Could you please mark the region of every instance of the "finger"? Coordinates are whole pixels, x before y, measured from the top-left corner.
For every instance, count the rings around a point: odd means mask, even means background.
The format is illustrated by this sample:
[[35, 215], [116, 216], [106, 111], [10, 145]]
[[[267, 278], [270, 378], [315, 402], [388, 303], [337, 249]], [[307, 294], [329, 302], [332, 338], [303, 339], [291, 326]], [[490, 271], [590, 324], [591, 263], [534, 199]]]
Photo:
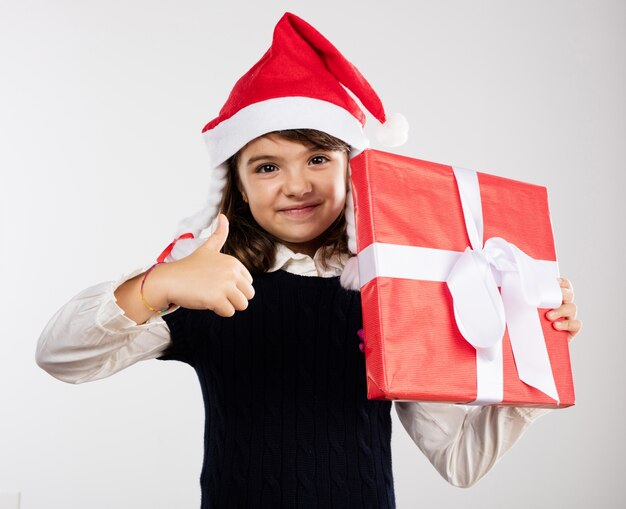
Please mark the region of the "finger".
[[577, 306], [573, 303], [566, 303], [557, 308], [552, 310], [546, 313], [546, 317], [551, 321], [553, 321], [564, 317], [568, 319], [575, 318], [577, 313]]
[[237, 285], [238, 290], [249, 300], [253, 298], [255, 294], [254, 288], [250, 282], [247, 279], [241, 278]]
[[573, 335], [577, 334], [581, 330], [582, 326], [582, 321], [575, 319], [565, 319], [556, 321], [552, 324], [555, 329], [569, 332]]
[[224, 214], [218, 214], [218, 224], [216, 229], [213, 233], [207, 240], [204, 244], [204, 246], [214, 251], [220, 251], [226, 241], [228, 235], [229, 229], [229, 225], [228, 220]]
[[574, 330], [570, 330], [570, 333], [568, 337], [568, 342], [572, 340], [581, 330], [583, 325], [581, 320], [576, 320], [572, 321], [574, 322], [570, 328]]
[[225, 298], [220, 300], [220, 301], [213, 309], [214, 312], [220, 316], [225, 317], [232, 317], [235, 313], [235, 309], [231, 303], [228, 299]]
[[560, 287], [563, 288], [569, 288], [573, 290], [573, 288], [572, 284], [570, 280], [564, 277], [559, 277], [558, 279]]
[[242, 264], [241, 274], [251, 285], [253, 281], [253, 280], [252, 276], [246, 267]]
[[569, 303], [573, 302], [574, 298], [574, 293], [572, 289], [563, 287], [561, 288], [563, 299], [563, 303]]
[[244, 294], [236, 288], [235, 288], [228, 293], [227, 297], [229, 301], [235, 310], [240, 311], [245, 310], [248, 306], [248, 300]]

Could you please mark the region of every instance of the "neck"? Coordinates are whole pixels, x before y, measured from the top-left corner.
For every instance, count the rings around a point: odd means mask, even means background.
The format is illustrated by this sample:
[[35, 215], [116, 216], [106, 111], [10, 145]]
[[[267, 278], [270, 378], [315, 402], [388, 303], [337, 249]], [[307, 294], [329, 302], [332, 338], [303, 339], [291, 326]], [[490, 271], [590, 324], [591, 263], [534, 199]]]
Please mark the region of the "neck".
[[312, 259], [322, 243], [311, 241], [311, 242], [301, 243], [296, 243], [282, 242], [284, 245], [295, 253], [301, 253], [310, 256]]

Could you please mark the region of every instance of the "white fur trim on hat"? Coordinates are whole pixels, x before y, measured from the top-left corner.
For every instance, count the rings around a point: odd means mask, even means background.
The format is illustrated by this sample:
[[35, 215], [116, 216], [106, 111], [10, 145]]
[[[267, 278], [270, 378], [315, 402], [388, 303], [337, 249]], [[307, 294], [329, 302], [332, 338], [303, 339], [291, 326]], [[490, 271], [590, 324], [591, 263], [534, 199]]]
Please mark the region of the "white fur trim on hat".
[[185, 218], [179, 221], [174, 237], [176, 238], [185, 233], [193, 233], [194, 239], [182, 239], [177, 241], [171, 252], [166, 259], [167, 262], [177, 260], [189, 255], [208, 238], [216, 226], [216, 219], [219, 212], [219, 207], [221, 203], [224, 188], [226, 184], [226, 178], [228, 169], [226, 162], [212, 169], [209, 181], [209, 191], [203, 208], [193, 215]]
[[[346, 199], [345, 214], [346, 226], [346, 230], [348, 238], [348, 249], [353, 254], [357, 254], [356, 233], [355, 215], [352, 189], [351, 185], [349, 184]], [[351, 169], [348, 164], [348, 179], [350, 179], [351, 173]]]
[[358, 260], [357, 256], [353, 256], [349, 258], [345, 265], [342, 273], [340, 277], [340, 283], [342, 287], [351, 290], [360, 291], [360, 283], [358, 265]]
[[278, 130], [297, 129], [314, 129], [324, 132], [340, 139], [352, 147], [351, 158], [369, 147], [369, 141], [365, 135], [359, 121], [344, 108], [323, 100], [306, 97], [280, 97], [252, 104], [238, 111], [235, 115], [223, 121], [212, 129], [205, 131], [203, 135], [208, 148], [212, 167], [220, 165], [251, 141], [262, 135]]

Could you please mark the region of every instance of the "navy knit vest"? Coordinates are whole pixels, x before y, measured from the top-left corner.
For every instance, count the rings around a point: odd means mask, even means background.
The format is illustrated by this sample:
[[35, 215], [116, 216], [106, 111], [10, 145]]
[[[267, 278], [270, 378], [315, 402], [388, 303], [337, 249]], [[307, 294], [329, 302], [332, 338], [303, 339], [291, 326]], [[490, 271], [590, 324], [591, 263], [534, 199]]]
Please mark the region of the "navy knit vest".
[[224, 319], [209, 311], [181, 309], [163, 317], [170, 328], [172, 344], [161, 358], [186, 362], [196, 370], [202, 390], [205, 406], [204, 462], [201, 477], [202, 509], [245, 508], [395, 508], [390, 446], [391, 432], [390, 401], [367, 401], [364, 355], [360, 350], [357, 332], [361, 327], [360, 293], [342, 289], [337, 279], [301, 276], [280, 270], [254, 277], [255, 296], [246, 310]]

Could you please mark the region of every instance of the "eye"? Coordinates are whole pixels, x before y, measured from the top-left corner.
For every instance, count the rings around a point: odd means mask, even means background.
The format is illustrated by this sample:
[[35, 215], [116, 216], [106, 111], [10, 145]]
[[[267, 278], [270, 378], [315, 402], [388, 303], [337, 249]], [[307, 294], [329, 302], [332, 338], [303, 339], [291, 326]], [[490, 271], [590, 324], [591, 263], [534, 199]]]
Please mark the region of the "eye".
[[260, 166], [254, 171], [257, 173], [269, 173], [277, 170], [276, 166], [272, 164], [264, 164]]
[[330, 161], [330, 160], [327, 156], [323, 155], [317, 155], [312, 158], [311, 158], [310, 162], [314, 165], [324, 164], [326, 162]]

